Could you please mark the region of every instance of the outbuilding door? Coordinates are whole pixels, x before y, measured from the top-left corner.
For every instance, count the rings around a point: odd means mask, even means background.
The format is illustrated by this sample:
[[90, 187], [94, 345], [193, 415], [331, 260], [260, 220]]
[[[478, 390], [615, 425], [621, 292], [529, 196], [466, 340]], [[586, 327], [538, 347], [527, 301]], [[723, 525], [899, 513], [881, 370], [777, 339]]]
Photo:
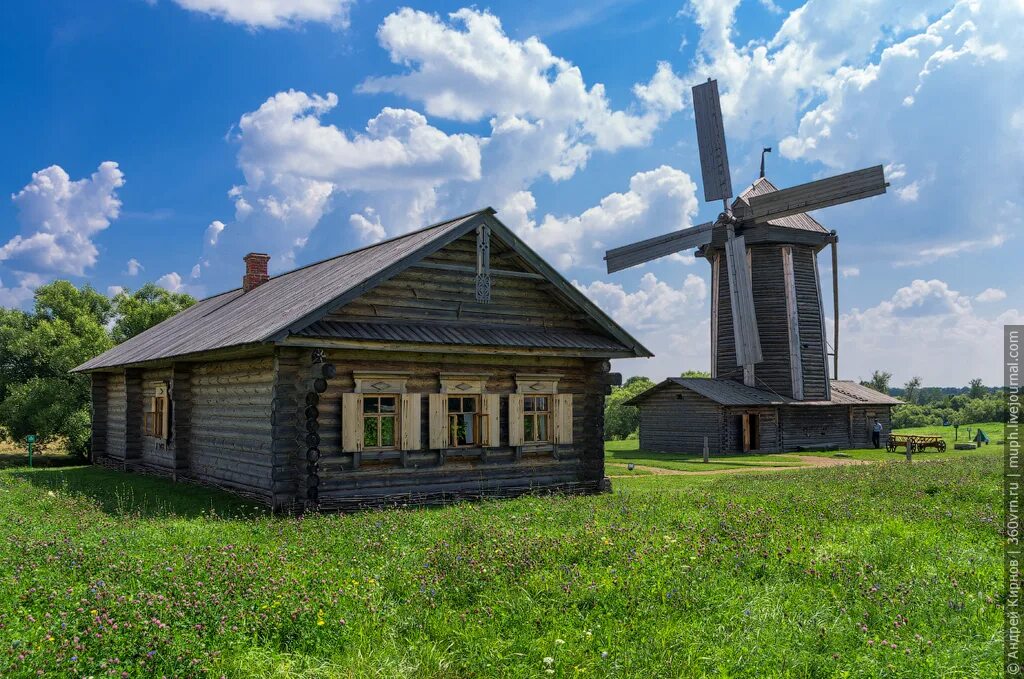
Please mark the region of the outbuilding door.
[[748, 452], [752, 450], [758, 450], [761, 448], [760, 423], [760, 415], [756, 413], [744, 413], [740, 416], [741, 442], [741, 452]]

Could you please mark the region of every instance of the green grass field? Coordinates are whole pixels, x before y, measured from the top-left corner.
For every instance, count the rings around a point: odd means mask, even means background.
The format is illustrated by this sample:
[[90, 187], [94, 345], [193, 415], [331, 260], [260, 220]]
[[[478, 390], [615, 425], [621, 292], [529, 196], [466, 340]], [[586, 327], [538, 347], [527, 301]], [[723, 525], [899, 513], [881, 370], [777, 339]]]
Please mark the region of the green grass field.
[[901, 463], [714, 476], [646, 476], [615, 481], [624, 491], [593, 497], [540, 497], [427, 509], [376, 511], [334, 516], [274, 517], [220, 492], [93, 468], [0, 470], [0, 676], [45, 676], [412, 677], [855, 677], [998, 677], [1002, 660], [1000, 457], [994, 450], [920, 466]]
[[[605, 443], [606, 463], [613, 465], [625, 465], [629, 463], [646, 466], [683, 471], [701, 471], [735, 469], [751, 467], [768, 466], [777, 467], [802, 466], [800, 460], [792, 456], [778, 454], [750, 455], [734, 455], [710, 458], [708, 463], [704, 463], [701, 455], [669, 453], [654, 453], [638, 449], [638, 439], [617, 441], [609, 441]], [[609, 473], [629, 473], [618, 469], [611, 469]]]

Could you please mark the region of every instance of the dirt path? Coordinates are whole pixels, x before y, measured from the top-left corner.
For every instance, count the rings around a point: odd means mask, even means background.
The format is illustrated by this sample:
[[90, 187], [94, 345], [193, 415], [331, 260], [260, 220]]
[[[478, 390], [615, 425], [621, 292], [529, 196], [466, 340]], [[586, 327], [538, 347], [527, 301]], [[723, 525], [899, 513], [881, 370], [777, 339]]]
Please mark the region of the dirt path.
[[[804, 466], [781, 466], [771, 465], [742, 467], [714, 470], [686, 471], [639, 465], [634, 465], [635, 470], [646, 472], [652, 475], [680, 475], [684, 476], [715, 475], [764, 471], [777, 471], [865, 464], [870, 464], [870, 461], [847, 458], [828, 458], [806, 455], [788, 455], [798, 459]], [[624, 474], [618, 475], [609, 474], [609, 478], [634, 478], [634, 476]], [[626, 467], [627, 463], [608, 463], [609, 466]]]

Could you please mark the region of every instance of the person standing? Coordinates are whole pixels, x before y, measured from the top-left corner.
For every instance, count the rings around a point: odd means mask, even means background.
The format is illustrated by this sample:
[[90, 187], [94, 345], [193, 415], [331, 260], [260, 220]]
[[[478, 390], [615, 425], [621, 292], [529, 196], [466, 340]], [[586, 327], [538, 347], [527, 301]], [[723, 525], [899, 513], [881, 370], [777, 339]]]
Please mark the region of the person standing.
[[872, 440], [874, 448], [876, 449], [880, 448], [881, 439], [881, 435], [883, 428], [882, 424], [880, 423], [879, 419], [875, 418], [872, 431]]

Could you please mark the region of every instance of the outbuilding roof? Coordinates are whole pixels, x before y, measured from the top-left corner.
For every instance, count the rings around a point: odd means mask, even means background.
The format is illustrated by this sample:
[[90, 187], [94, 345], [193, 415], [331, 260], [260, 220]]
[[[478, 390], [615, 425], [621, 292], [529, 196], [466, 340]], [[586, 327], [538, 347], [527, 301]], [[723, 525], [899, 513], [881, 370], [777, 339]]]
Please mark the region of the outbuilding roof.
[[802, 401], [783, 396], [769, 391], [748, 386], [731, 379], [719, 378], [669, 378], [646, 391], [625, 402], [624, 405], [637, 405], [651, 395], [670, 385], [680, 386], [722, 405], [733, 406], [772, 406], [777, 405], [800, 406], [875, 405], [896, 405], [902, 403], [900, 400], [852, 381], [842, 380], [831, 380], [831, 399], [814, 401], [806, 400]]
[[603, 312], [497, 219], [492, 208], [487, 208], [429, 226], [417, 231], [283, 273], [246, 292], [239, 288], [206, 299], [75, 368], [77, 372], [155, 361], [232, 347], [278, 342], [298, 333], [309, 334], [305, 329], [332, 309], [348, 302], [483, 224], [548, 280], [569, 303], [581, 309], [593, 322], [597, 331], [607, 335], [618, 351], [641, 357], [653, 354]]

